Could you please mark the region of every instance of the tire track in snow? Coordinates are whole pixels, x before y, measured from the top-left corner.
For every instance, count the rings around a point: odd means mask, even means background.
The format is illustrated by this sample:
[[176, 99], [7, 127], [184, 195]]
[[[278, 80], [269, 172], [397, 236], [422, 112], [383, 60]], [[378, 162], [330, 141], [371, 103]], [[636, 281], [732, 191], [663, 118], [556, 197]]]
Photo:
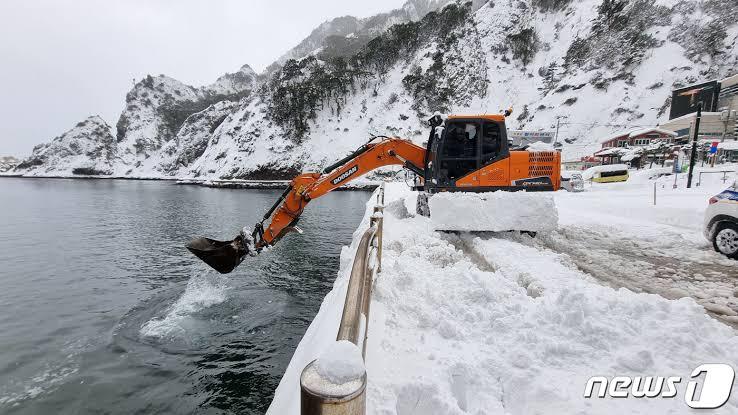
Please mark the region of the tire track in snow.
[[[493, 238], [503, 239], [510, 233], [506, 232], [501, 233], [497, 232], [452, 232], [447, 234], [454, 236], [446, 238], [455, 248], [459, 250], [480, 270], [486, 272], [500, 272], [516, 282], [522, 288], [526, 290], [526, 294], [531, 297], [536, 298], [543, 294], [543, 288], [539, 281], [534, 277], [527, 273], [522, 273], [493, 261], [489, 256], [485, 256], [474, 247], [474, 238], [480, 238], [486, 240]], [[516, 237], [525, 238], [523, 235], [515, 234]]]
[[603, 227], [595, 228], [566, 227], [548, 235], [542, 235], [533, 240], [514, 236], [509, 237], [524, 244], [545, 248], [568, 257], [576, 268], [594, 277], [598, 280], [614, 288], [626, 288], [632, 291], [656, 294], [669, 299], [676, 299], [688, 296], [704, 307], [710, 315], [738, 329], [738, 262], [723, 257], [707, 248], [698, 246], [675, 234], [656, 240], [634, 238], [623, 234], [615, 229]]

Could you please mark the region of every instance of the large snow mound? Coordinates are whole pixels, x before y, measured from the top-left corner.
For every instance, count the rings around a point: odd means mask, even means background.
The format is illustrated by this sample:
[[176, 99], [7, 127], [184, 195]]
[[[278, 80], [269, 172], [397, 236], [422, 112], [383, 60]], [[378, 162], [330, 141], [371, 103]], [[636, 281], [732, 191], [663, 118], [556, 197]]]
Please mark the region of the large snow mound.
[[552, 196], [546, 193], [508, 192], [499, 191], [486, 193], [441, 193], [431, 196], [429, 203], [432, 221], [435, 230], [462, 231], [489, 231], [498, 232], [514, 230], [525, 231], [545, 232], [555, 230], [558, 223], [558, 213]]

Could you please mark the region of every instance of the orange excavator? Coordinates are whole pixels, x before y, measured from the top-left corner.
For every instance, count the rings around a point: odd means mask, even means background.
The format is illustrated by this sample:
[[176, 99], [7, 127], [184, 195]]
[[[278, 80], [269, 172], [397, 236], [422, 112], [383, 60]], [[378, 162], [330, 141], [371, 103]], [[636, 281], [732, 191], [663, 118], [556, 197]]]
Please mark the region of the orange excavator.
[[[241, 263], [246, 256], [259, 254], [265, 247], [273, 245], [288, 233], [301, 230], [296, 226], [301, 214], [309, 202], [357, 178], [383, 166], [400, 165], [416, 175], [413, 190], [419, 191], [417, 213], [429, 217], [428, 196], [438, 192], [487, 192], [499, 190], [552, 191], [560, 188], [560, 153], [556, 151], [527, 151], [525, 147], [512, 148], [507, 138], [505, 119], [512, 112], [510, 108], [502, 114], [482, 115], [453, 115], [444, 120], [438, 113], [429, 120], [430, 132], [426, 149], [407, 140], [395, 137], [377, 136], [351, 154], [324, 169], [323, 173], [303, 173], [294, 178], [280, 197], [251, 231], [245, 229], [232, 241], [219, 241], [207, 238], [196, 238], [186, 245], [190, 251], [219, 272], [228, 273]], [[271, 218], [266, 228], [263, 224]]]

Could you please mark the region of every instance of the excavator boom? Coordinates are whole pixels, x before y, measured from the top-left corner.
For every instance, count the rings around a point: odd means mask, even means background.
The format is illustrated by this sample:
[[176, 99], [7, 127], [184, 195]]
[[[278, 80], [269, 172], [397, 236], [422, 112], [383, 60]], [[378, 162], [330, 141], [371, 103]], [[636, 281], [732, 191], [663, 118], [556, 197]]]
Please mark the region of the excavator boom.
[[[274, 244], [290, 231], [299, 231], [296, 225], [307, 204], [312, 200], [320, 197], [339, 187], [380, 167], [391, 165], [400, 165], [422, 176], [426, 154], [426, 149], [404, 139], [384, 137], [376, 137], [353, 153], [319, 173], [303, 173], [294, 178], [284, 192], [271, 208], [266, 212], [261, 221], [255, 224], [253, 231], [245, 230], [231, 241], [217, 241], [207, 238], [197, 238], [186, 245], [189, 250], [213, 268], [222, 273], [229, 273], [248, 255], [256, 255], [264, 248]], [[271, 218], [267, 226], [263, 225]]]
[[[498, 190], [531, 192], [557, 190], [560, 186], [560, 154], [553, 149], [528, 151], [525, 147], [511, 147], [505, 126], [505, 117], [512, 113], [511, 108], [502, 114], [452, 115], [445, 120], [438, 113], [428, 120], [430, 128], [427, 149], [401, 138], [375, 137], [351, 154], [324, 169], [322, 173], [303, 173], [294, 178], [281, 196], [252, 229], [244, 228], [238, 236], [231, 241], [218, 241], [206, 238], [197, 238], [186, 245], [190, 251], [221, 273], [229, 273], [248, 255], [256, 255], [268, 246], [272, 246], [288, 233], [294, 231], [301, 232], [296, 224], [308, 203], [382, 166], [400, 165], [416, 174], [420, 180], [413, 189], [423, 191], [418, 195], [417, 212], [421, 215], [430, 216], [429, 195], [446, 192], [484, 193]], [[484, 214], [492, 215], [496, 223], [493, 230], [507, 226], [502, 219], [501, 210], [494, 205], [497, 197], [465, 198], [477, 202], [477, 216]], [[456, 218], [460, 209], [448, 209], [438, 217]], [[532, 214], [555, 215], [554, 209], [530, 209]], [[520, 222], [509, 223], [511, 230], [535, 231], [538, 229], [516, 229]], [[543, 222], [531, 220], [531, 225]]]

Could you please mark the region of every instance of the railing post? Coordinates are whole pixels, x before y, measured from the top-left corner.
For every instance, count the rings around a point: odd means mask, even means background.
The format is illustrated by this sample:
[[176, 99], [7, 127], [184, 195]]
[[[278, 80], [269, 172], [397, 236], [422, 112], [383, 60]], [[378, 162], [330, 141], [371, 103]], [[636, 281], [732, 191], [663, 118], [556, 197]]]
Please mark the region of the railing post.
[[371, 226], [374, 226], [376, 223], [377, 229], [376, 237], [377, 245], [377, 271], [381, 272], [382, 254], [383, 226], [383, 205], [378, 205], [374, 207], [374, 213], [371, 219]]
[[361, 377], [339, 384], [335, 383], [321, 375], [316, 368], [316, 361], [314, 360], [305, 367], [300, 376], [300, 383], [301, 391], [300, 395], [301, 415], [364, 415], [366, 411], [366, 388], [367, 378], [365, 370]]

